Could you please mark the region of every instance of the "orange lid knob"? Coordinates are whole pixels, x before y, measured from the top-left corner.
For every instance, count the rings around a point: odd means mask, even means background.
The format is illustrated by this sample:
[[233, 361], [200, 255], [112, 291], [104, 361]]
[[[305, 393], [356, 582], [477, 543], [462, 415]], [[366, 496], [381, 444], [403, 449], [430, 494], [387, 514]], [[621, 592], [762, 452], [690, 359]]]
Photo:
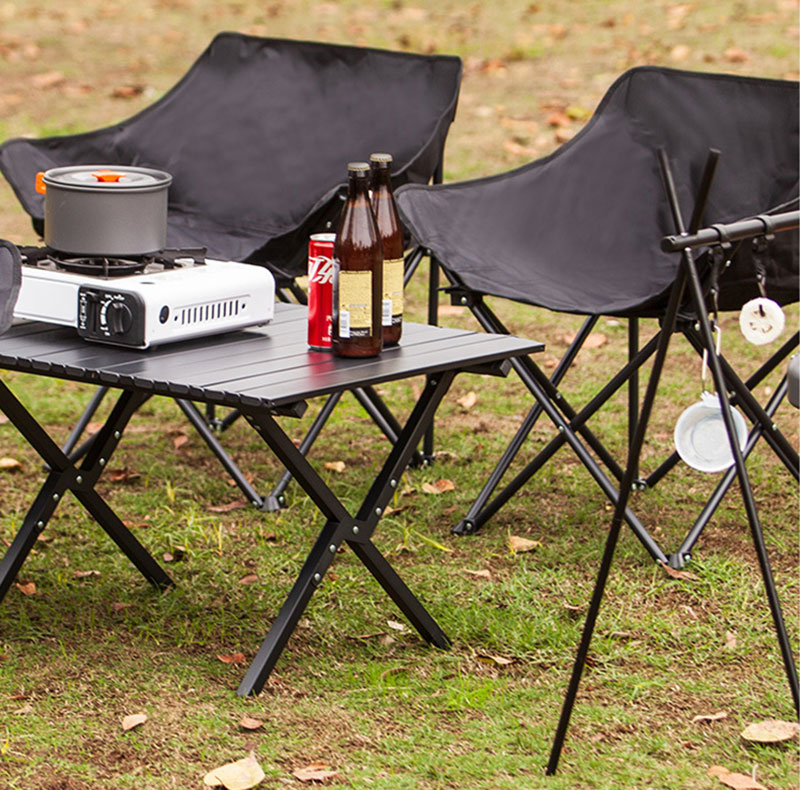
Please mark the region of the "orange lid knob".
[[44, 181], [45, 171], [40, 171], [36, 173], [35, 182], [35, 191], [40, 194], [46, 194], [46, 185]]
[[123, 173], [110, 170], [99, 170], [92, 173], [92, 176], [101, 182], [108, 183], [117, 183], [126, 175]]

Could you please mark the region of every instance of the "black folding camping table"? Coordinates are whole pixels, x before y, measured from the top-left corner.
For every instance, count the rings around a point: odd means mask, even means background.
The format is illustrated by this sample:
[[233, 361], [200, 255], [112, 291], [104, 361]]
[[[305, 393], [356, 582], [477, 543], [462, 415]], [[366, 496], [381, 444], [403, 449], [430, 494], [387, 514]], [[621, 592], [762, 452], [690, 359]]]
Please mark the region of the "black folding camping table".
[[[50, 471], [0, 565], [0, 601], [66, 491], [70, 490], [150, 583], [163, 589], [174, 583], [118, 517], [95, 488], [132, 415], [152, 395], [164, 395], [239, 408], [320, 510], [326, 520], [293, 586], [239, 688], [239, 695], [258, 694], [341, 543], [346, 542], [426, 641], [444, 648], [450, 641], [371, 540], [373, 533], [420, 439], [429, 426], [455, 375], [462, 371], [506, 375], [510, 358], [542, 350], [541, 343], [520, 338], [406, 323], [400, 346], [386, 349], [379, 358], [340, 360], [327, 353], [310, 351], [306, 347], [306, 307], [278, 303], [273, 321], [265, 327], [174, 344], [146, 351], [88, 344], [71, 329], [38, 323], [19, 325], [0, 338], [0, 368], [106, 386], [120, 390], [116, 404], [79, 465], [75, 466], [0, 377], [0, 408], [47, 464]], [[404, 426], [355, 514], [351, 514], [275, 420], [275, 415], [302, 415], [308, 398], [420, 375], [427, 380]]]

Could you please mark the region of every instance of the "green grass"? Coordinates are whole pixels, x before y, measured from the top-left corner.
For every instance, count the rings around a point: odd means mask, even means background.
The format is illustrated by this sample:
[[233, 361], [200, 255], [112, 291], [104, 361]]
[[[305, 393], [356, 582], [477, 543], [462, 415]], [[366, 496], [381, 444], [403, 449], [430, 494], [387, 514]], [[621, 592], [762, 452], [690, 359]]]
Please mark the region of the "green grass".
[[[454, 642], [451, 650], [430, 649], [408, 624], [402, 632], [388, 625], [404, 619], [350, 551], [337, 556], [260, 696], [243, 700], [234, 694], [246, 666], [217, 659], [241, 651], [251, 661], [321, 526], [314, 508], [294, 483], [287, 491], [290, 508], [274, 515], [247, 508], [217, 514], [208, 507], [241, 499], [171, 400], [154, 398], [134, 416], [108, 471], [129, 470], [127, 482], [100, 481], [99, 488], [156, 558], [184, 546], [183, 560], [163, 564], [177, 584], [166, 594], [152, 590], [70, 495], [61, 504], [18, 577], [37, 586], [33, 597], [12, 588], [0, 606], [0, 788], [12, 790], [163, 790], [201, 786], [206, 771], [253, 751], [268, 776], [263, 787], [301, 787], [291, 771], [320, 760], [340, 772], [333, 785], [361, 788], [452, 790], [722, 787], [706, 770], [716, 763], [757, 777], [771, 790], [798, 786], [798, 744], [752, 745], [739, 737], [746, 724], [766, 718], [792, 719], [793, 710], [738, 490], [735, 484], [701, 537], [689, 567], [697, 579], [671, 579], [655, 565], [629, 530], [623, 530], [558, 775], [546, 779], [543, 773], [611, 514], [611, 508], [571, 452], [563, 448], [478, 536], [457, 539], [449, 530], [464, 514], [531, 402], [520, 382], [459, 375], [437, 416], [437, 448], [444, 450], [433, 467], [411, 470], [375, 540]], [[570, 108], [573, 133], [622, 70], [647, 62], [698, 70], [797, 78], [797, 8], [794, 2], [754, 0], [706, 4], [503, 0], [492, 4], [385, 0], [251, 4], [210, 0], [145, 0], [141, 2], [14, 0], [0, 4], [0, 138], [67, 133], [106, 126], [139, 111], [169, 89], [219, 30], [456, 54], [465, 61], [458, 115], [447, 139], [446, 181], [500, 172], [550, 152], [559, 142], [547, 119], [554, 106]], [[798, 489], [762, 442], [747, 462], [794, 650], [798, 648]], [[310, 458], [350, 508], [358, 504], [385, 452], [384, 441], [352, 399], [344, 399]], [[667, 551], [675, 549], [719, 479], [678, 466], [657, 488], [632, 494], [634, 511]], [[700, 394], [700, 361], [675, 337], [644, 451], [644, 473], [671, 452], [674, 421]], [[0, 454], [23, 462], [20, 472], [0, 472], [0, 542], [11, 541], [45, 475], [40, 461], [8, 423], [0, 425]], [[63, 441], [92, 391], [70, 382], [4, 373], [4, 379], [48, 430]], [[625, 324], [601, 319], [604, 346], [581, 354], [561, 389], [581, 405], [626, 357]], [[546, 342], [538, 361], [549, 371], [582, 319], [495, 302], [511, 331]], [[268, 491], [283, 471], [247, 426], [238, 422], [222, 440], [262, 493]], [[625, 390], [621, 391], [592, 423], [618, 459], [626, 455]], [[2, 237], [33, 244], [30, 222], [5, 184], [0, 185]], [[764, 354], [740, 339], [735, 316], [724, 316], [724, 350], [742, 371], [754, 371]], [[384, 394], [401, 415], [411, 407], [416, 381], [384, 386]], [[424, 266], [409, 288], [408, 318], [425, 320]], [[543, 417], [526, 444], [520, 464], [555, 435]], [[535, 553], [514, 556], [507, 547], [510, 534], [541, 542]], [[797, 412], [783, 404], [775, 418], [797, 444]], [[451, 479], [456, 490], [437, 496], [424, 494], [422, 483]], [[122, 716], [142, 711], [146, 724], [123, 735]], [[41, 90], [31, 78], [57, 70], [64, 82]], [[467, 310], [441, 318], [448, 325], [476, 328]], [[303, 421], [280, 419], [297, 440], [316, 406]], [[257, 732], [238, 727], [244, 713], [264, 720]], [[728, 718], [699, 725], [692, 717], [719, 711]], [[115, 88], [142, 86], [132, 99], [115, 98]], [[479, 400], [467, 411], [456, 401], [471, 390]], [[756, 390], [762, 402], [777, 382], [775, 375]], [[344, 474], [323, 469], [324, 461], [346, 462]], [[179, 432], [190, 438], [178, 451], [172, 441]], [[643, 342], [656, 329], [644, 321]], [[799, 326], [795, 307], [787, 324]]]

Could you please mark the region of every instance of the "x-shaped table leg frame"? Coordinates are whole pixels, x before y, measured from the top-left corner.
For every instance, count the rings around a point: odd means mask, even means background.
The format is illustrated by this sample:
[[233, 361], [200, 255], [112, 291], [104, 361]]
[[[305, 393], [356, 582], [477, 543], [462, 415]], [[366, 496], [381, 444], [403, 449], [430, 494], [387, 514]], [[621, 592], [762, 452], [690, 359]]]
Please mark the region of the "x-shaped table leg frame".
[[17, 534], [0, 563], [0, 602], [15, 579], [20, 568], [67, 490], [69, 489], [150, 583], [160, 588], [171, 586], [173, 582], [97, 492], [95, 485], [117, 446], [125, 426], [135, 411], [148, 399], [150, 395], [124, 390], [80, 465], [76, 467], [2, 381], [0, 381], [0, 408], [32, 447], [43, 459], [50, 471], [43, 485], [27, 513]]
[[425, 387], [382, 468], [369, 489], [357, 514], [352, 516], [271, 415], [265, 410], [242, 408], [245, 417], [318, 507], [326, 521], [298, 576], [296, 581], [238, 689], [240, 697], [260, 692], [314, 592], [321, 582], [342, 543], [346, 542], [425, 640], [441, 648], [450, 646], [449, 639], [375, 546], [371, 539], [383, 512], [394, 494], [403, 472], [408, 465], [419, 442], [431, 424], [439, 404], [449, 388], [455, 374], [451, 371], [428, 377]]

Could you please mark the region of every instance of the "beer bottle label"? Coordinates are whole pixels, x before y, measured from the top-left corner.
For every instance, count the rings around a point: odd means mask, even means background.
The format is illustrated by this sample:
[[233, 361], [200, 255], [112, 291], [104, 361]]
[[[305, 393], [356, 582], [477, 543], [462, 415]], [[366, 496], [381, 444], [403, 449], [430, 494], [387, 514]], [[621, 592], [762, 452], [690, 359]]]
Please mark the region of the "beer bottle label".
[[339, 271], [339, 338], [356, 338], [369, 337], [373, 334], [372, 329], [372, 311], [371, 307], [372, 289], [372, 273], [368, 271]]
[[402, 321], [403, 303], [404, 258], [383, 260], [383, 290], [382, 313], [382, 326], [398, 325]]

